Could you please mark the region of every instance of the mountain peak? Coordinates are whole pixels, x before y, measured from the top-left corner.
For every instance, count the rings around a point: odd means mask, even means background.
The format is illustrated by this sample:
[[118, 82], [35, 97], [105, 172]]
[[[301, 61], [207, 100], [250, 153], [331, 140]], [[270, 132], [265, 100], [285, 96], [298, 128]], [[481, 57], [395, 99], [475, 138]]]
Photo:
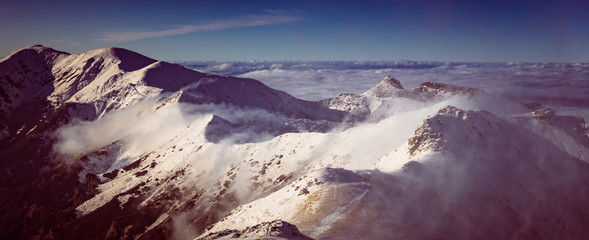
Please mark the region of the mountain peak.
[[0, 62], [3, 62], [15, 57], [19, 58], [23, 58], [25, 59], [33, 57], [37, 55], [41, 55], [46, 58], [50, 58], [53, 59], [57, 56], [62, 55], [70, 55], [69, 53], [58, 51], [52, 48], [46, 47], [39, 44], [29, 46], [16, 50], [1, 58], [0, 57]]
[[395, 87], [399, 89], [403, 89], [402, 85], [401, 85], [400, 81], [389, 75], [390, 76], [386, 76], [381, 82], [381, 84], [387, 84], [391, 86]]
[[19, 50], [28, 49], [33, 49], [38, 50], [51, 49], [51, 48], [43, 46], [44, 45], [38, 44], [34, 44], [36, 45], [31, 45], [23, 48]]
[[464, 86], [458, 86], [436, 82], [427, 81], [419, 84], [414, 90], [416, 92], [428, 94], [447, 94], [460, 95], [472, 97], [476, 95], [482, 94], [486, 93], [483, 90]]
[[16, 52], [17, 52], [28, 49], [36, 50], [38, 52], [46, 50], [50, 50], [57, 51], [53, 49], [40, 44], [34, 44], [36, 45], [32, 45], [24, 47], [15, 51]]
[[273, 220], [275, 221], [261, 223], [254, 226], [250, 226], [243, 230], [229, 229], [209, 234], [195, 240], [206, 240], [227, 239], [229, 238], [234, 239], [281, 239], [304, 240], [313, 239], [301, 233], [298, 228], [294, 225], [285, 221], [279, 220]]
[[399, 80], [396, 79], [390, 76], [387, 76], [378, 84], [369, 90], [363, 93], [363, 95], [373, 95], [380, 98], [385, 98], [393, 96], [393, 94], [399, 91], [400, 90], [404, 90]]
[[89, 55], [93, 57], [112, 58], [120, 60], [119, 68], [124, 71], [129, 72], [137, 70], [156, 62], [156, 60], [145, 56], [136, 52], [127, 49], [112, 47], [110, 48], [105, 48], [94, 50], [89, 51], [81, 54], [82, 55]]

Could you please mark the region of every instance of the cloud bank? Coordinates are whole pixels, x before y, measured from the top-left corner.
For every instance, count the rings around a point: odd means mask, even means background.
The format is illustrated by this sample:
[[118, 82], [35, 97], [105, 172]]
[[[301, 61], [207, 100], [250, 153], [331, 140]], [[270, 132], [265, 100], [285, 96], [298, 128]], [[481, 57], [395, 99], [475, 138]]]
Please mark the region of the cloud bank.
[[179, 132], [185, 128], [189, 121], [183, 113], [182, 105], [174, 105], [166, 106], [158, 111], [154, 111], [150, 110], [152, 101], [144, 101], [125, 109], [117, 111], [111, 112], [103, 117], [94, 121], [76, 121], [64, 126], [57, 130], [57, 136], [59, 140], [55, 146], [55, 150], [62, 155], [71, 156], [80, 156], [110, 144], [117, 141], [122, 140], [128, 152], [130, 152], [140, 155], [157, 147], [169, 141]]
[[361, 93], [371, 88], [388, 75], [392, 76], [399, 80], [406, 89], [416, 87], [419, 83], [427, 81], [439, 82], [483, 89], [487, 92], [525, 101], [537, 101], [554, 109], [561, 113], [580, 115], [589, 120], [589, 112], [585, 106], [589, 106], [589, 101], [586, 96], [589, 95], [589, 63], [526, 63], [520, 62], [498, 63], [423, 62], [409, 61], [324, 61], [316, 62], [294, 61], [254, 61], [252, 62], [180, 62], [185, 66], [203, 72], [258, 79], [270, 87], [288, 92], [296, 97], [308, 100], [318, 100], [336, 96], [341, 93]]
[[248, 15], [235, 18], [222, 20], [206, 24], [198, 25], [185, 25], [179, 26], [165, 30], [157, 31], [144, 31], [126, 32], [120, 31], [104, 32], [100, 34], [101, 38], [95, 39], [98, 41], [113, 43], [125, 42], [129, 42], [138, 40], [154, 38], [185, 34], [204, 31], [209, 31], [238, 28], [249, 27], [275, 25], [279, 25], [286, 24], [303, 20], [302, 17], [277, 14], [267, 14], [263, 15]]

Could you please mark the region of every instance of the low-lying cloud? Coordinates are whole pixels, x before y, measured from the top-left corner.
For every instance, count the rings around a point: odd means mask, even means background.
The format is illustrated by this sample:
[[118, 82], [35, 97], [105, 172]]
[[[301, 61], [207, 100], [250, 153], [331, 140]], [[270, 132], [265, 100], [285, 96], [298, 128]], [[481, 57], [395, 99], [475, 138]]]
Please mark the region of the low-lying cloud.
[[[223, 141], [227, 144], [231, 144], [235, 142], [267, 140], [273, 136], [268, 132], [274, 127], [284, 124], [284, 116], [259, 109], [240, 108], [235, 106], [223, 104], [204, 104], [196, 105], [180, 103], [168, 104], [162, 107], [156, 108], [159, 104], [152, 99], [141, 102], [128, 108], [111, 112], [93, 121], [75, 121], [58, 129], [56, 133], [58, 141], [54, 148], [56, 152], [62, 155], [72, 157], [81, 156], [104, 147], [115, 142], [120, 141], [128, 158], [134, 158], [154, 149], [170, 141], [184, 130], [197, 119], [213, 115], [217, 116], [233, 124], [243, 126], [239, 132], [229, 132]], [[230, 131], [232, 129], [221, 129]]]
[[96, 150], [119, 140], [124, 142], [125, 147], [129, 153], [134, 153], [138, 155], [146, 151], [151, 150], [160, 145], [170, 140], [180, 131], [186, 127], [188, 122], [181, 105], [172, 104], [163, 107], [157, 111], [152, 110], [154, 101], [144, 101], [125, 109], [111, 112], [103, 117], [94, 121], [75, 121], [57, 130], [57, 136], [59, 140], [55, 146], [55, 150], [62, 155], [73, 156], [78, 156]]
[[315, 62], [293, 61], [255, 61], [253, 62], [183, 62], [182, 64], [199, 71], [224, 75], [229, 75], [256, 79], [273, 88], [285, 91], [296, 97], [307, 100], [318, 100], [336, 96], [341, 93], [361, 93], [371, 88], [388, 75], [392, 76], [399, 80], [406, 89], [416, 87], [420, 82], [430, 81], [477, 88], [482, 89], [489, 93], [524, 101], [536, 101], [555, 109], [559, 113], [580, 115], [589, 120], [589, 100], [585, 97], [589, 95], [589, 63], [520, 63], [516, 62], [504, 63], [472, 63], [397, 61], [370, 61], [366, 62], [352, 61], [323, 61]]

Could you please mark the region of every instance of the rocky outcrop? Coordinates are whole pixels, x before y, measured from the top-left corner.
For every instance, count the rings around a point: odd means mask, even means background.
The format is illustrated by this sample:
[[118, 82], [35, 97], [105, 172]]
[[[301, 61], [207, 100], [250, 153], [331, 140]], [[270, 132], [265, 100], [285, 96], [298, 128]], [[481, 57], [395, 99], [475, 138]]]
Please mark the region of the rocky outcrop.
[[203, 237], [194, 240], [207, 240], [230, 239], [269, 239], [308, 240], [312, 239], [299, 232], [298, 228], [294, 225], [284, 221], [278, 220], [273, 220], [275, 221], [261, 223], [257, 225], [249, 227], [245, 229], [241, 230], [229, 229], [213, 233]]

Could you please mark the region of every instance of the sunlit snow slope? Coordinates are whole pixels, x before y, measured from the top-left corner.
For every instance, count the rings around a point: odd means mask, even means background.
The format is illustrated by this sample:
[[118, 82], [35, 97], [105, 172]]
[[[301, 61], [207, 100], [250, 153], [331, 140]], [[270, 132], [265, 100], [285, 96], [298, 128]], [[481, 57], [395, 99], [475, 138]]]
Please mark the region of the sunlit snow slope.
[[159, 61], [119, 48], [101, 49], [73, 55], [37, 45], [16, 51], [0, 60], [0, 155], [2, 175], [0, 201], [2, 208], [0, 239], [38, 238], [45, 239], [228, 239], [233, 238], [324, 239], [584, 239], [589, 233], [589, 144], [588, 127], [583, 118], [559, 115], [537, 102], [520, 102], [475, 88], [426, 81], [406, 90], [398, 79], [388, 76], [375, 86], [359, 94], [344, 94], [318, 101], [306, 101], [268, 87], [256, 80], [201, 73], [177, 65]]

